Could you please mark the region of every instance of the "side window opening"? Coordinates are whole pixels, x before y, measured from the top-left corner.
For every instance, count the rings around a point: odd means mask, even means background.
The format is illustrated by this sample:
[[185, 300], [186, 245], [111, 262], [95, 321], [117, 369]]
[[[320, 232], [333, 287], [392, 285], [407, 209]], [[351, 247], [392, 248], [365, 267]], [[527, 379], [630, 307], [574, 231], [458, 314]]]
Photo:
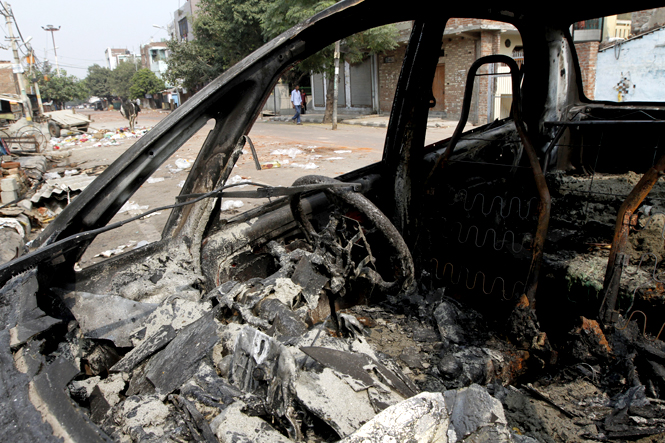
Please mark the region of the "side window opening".
[[[432, 87], [432, 94], [435, 102], [429, 113], [430, 120], [439, 119], [445, 121], [440, 124], [428, 124], [427, 133], [427, 143], [434, 138], [441, 140], [451, 136], [461, 115], [467, 74], [472, 63], [481, 57], [498, 54], [514, 58], [520, 68], [524, 65], [524, 54], [522, 38], [518, 30], [510, 23], [481, 19], [451, 18], [446, 24]], [[512, 103], [512, 86], [508, 67], [502, 64], [486, 64], [480, 68], [476, 76], [468, 122], [465, 130], [506, 118], [510, 115]], [[441, 131], [442, 126], [447, 130]]]
[[[141, 214], [158, 207], [169, 205], [176, 202], [176, 196], [180, 194], [184, 182], [203, 142], [215, 123], [211, 120], [161, 166], [152, 175], [128, 200], [127, 202], [108, 224], [119, 222]], [[136, 221], [98, 235], [88, 247], [77, 265], [82, 269], [110, 258], [160, 240], [171, 210], [165, 210], [156, 212]]]
[[584, 95], [591, 100], [617, 102], [665, 102], [665, 93], [660, 86], [662, 76], [660, 67], [665, 61], [665, 7], [589, 19], [573, 23], [570, 28], [579, 62]]

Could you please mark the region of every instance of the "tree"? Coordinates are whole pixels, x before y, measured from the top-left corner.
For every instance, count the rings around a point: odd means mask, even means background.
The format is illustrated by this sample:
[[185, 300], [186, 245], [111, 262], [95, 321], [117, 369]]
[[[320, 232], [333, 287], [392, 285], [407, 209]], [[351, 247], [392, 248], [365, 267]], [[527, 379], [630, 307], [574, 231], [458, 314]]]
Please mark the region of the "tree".
[[113, 71], [110, 80], [110, 88], [113, 95], [123, 98], [130, 98], [130, 88], [132, 83], [132, 79], [138, 70], [137, 62], [124, 61], [119, 63]]
[[131, 85], [129, 89], [129, 98], [133, 99], [140, 98], [144, 98], [146, 94], [155, 94], [165, 89], [166, 88], [164, 81], [157, 77], [150, 69], [144, 68], [135, 73], [131, 80]]
[[[267, 39], [273, 38], [304, 20], [335, 4], [335, 1], [327, 0], [282, 0], [269, 3], [266, 9], [262, 27], [264, 34]], [[361, 62], [368, 54], [381, 53], [393, 49], [397, 46], [397, 31], [394, 25], [387, 25], [359, 33], [344, 39], [341, 43], [342, 48], [341, 61], [347, 61], [352, 64]], [[334, 43], [306, 59], [296, 67], [296, 71], [301, 77], [310, 73], [326, 73], [327, 80], [326, 108], [323, 123], [332, 122], [334, 75]]]
[[167, 60], [168, 68], [164, 78], [171, 84], [179, 84], [188, 89], [197, 90], [214, 79], [227, 69], [261, 46], [264, 42], [261, 25], [268, 0], [202, 0], [199, 4], [199, 13], [193, 22], [193, 33], [197, 39], [187, 42], [179, 42], [172, 39], [168, 44], [170, 54]]
[[38, 73], [40, 93], [44, 101], [53, 101], [61, 110], [65, 102], [87, 98], [89, 94], [84, 82], [73, 76], [67, 76], [67, 72], [61, 69], [61, 77], [52, 72], [52, 68], [48, 62], [46, 62], [41, 72]]
[[111, 83], [112, 70], [95, 64], [88, 67], [88, 74], [84, 81], [89, 93], [94, 96], [110, 99], [112, 95], [110, 83]]
[[[179, 84], [194, 91], [208, 83], [263, 44], [293, 26], [335, 4], [334, 0], [201, 0], [199, 16], [194, 20], [193, 30], [196, 39], [188, 42], [169, 41], [170, 54], [167, 62], [168, 68], [164, 78], [171, 84]], [[358, 63], [371, 53], [379, 53], [396, 47], [397, 32], [393, 24], [359, 33], [342, 41], [344, 59], [350, 63]], [[332, 114], [333, 68], [333, 44], [300, 63], [290, 74], [296, 82], [311, 72], [318, 73], [327, 72], [328, 88], [324, 121], [330, 121]]]

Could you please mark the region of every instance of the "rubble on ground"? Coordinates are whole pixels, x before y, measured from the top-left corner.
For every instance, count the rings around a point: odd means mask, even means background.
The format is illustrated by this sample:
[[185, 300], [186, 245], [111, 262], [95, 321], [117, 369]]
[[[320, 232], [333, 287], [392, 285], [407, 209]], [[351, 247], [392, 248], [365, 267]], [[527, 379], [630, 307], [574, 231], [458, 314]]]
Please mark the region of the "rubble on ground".
[[123, 141], [138, 139], [147, 133], [152, 128], [146, 127], [140, 127], [133, 131], [128, 128], [119, 128], [113, 131], [109, 130], [90, 130], [86, 133], [76, 134], [58, 138], [54, 137], [50, 139], [49, 143], [52, 150], [80, 149], [87, 148], [97, 148], [111, 146], [119, 146]]
[[[374, 303], [350, 302], [374, 296], [355, 269], [369, 251], [361, 247], [344, 267], [334, 255], [343, 253], [345, 241], [364, 241], [355, 223], [340, 224], [332, 215], [329, 224], [336, 227], [311, 244], [302, 240], [272, 241], [263, 251], [271, 263], [260, 271], [224, 281], [219, 287], [205, 293], [188, 284], [183, 291], [150, 288], [159, 284], [160, 277], [133, 286], [131, 298], [124, 286], [103, 294], [52, 289], [56, 317], [35, 308], [36, 271], [16, 276], [3, 291], [22, 300], [26, 313], [7, 322], [16, 332], [12, 344], [19, 358], [41, 339], [50, 342], [45, 360], [56, 361], [69, 372], [62, 382], [86, 419], [115, 441], [325, 441], [522, 442], [613, 441], [665, 433], [665, 401], [660, 399], [665, 383], [665, 343], [647, 339], [633, 321], [623, 330], [604, 330], [593, 320], [579, 316], [555, 352], [528, 308], [529, 301], [523, 296], [508, 321], [508, 333], [495, 329], [494, 320], [458, 299], [444, 287], [428, 287], [425, 273], [419, 287], [410, 293], [377, 298]], [[47, 375], [56, 365], [36, 362]], [[603, 249], [594, 249], [589, 254], [604, 254]], [[243, 275], [240, 267], [229, 272]], [[596, 278], [584, 270], [585, 279]]]
[[[530, 223], [536, 215], [528, 192], [512, 199], [494, 195], [498, 182], [473, 183], [474, 190], [447, 187], [452, 206], [431, 217], [444, 234], [442, 242], [429, 245], [431, 258], [409, 290], [391, 291], [378, 272], [400, 267], [375, 264], [383, 258], [369, 244], [377, 229], [363, 229], [356, 220], [333, 210], [320, 232], [307, 238], [280, 238], [247, 253], [252, 258], [225, 266], [215, 288], [205, 291], [200, 269], [179, 265], [169, 256], [150, 257], [140, 264], [146, 275], [132, 280], [126, 274], [101, 294], [61, 287], [38, 290], [36, 269], [17, 276], [3, 288], [0, 315], [7, 325], [5, 357], [13, 358], [22, 373], [34, 378], [35, 397], [51, 396], [71, 417], [62, 430], [94, 441], [108, 437], [115, 441], [327, 441], [520, 442], [616, 441], [657, 438], [665, 432], [665, 344], [656, 338], [660, 324], [646, 328], [646, 313], [656, 318], [665, 300], [658, 265], [662, 261], [665, 223], [660, 201], [665, 185], [660, 181], [641, 207], [628, 246], [627, 272], [620, 282], [621, 323], [607, 327], [596, 321], [617, 207], [641, 177], [633, 173], [589, 176], [557, 172], [548, 175], [554, 208], [545, 258], [547, 273], [540, 279], [547, 295], [540, 297], [537, 317], [519, 279], [519, 264], [530, 261]], [[46, 158], [34, 157], [11, 166], [7, 189], [26, 190], [40, 177], [45, 182], [30, 199], [0, 210], [0, 229], [7, 261], [20, 252], [31, 227], [45, 223], [75, 197], [79, 182], [93, 178], [80, 168], [49, 168]], [[271, 153], [279, 166], [318, 162], [315, 146]], [[463, 258], [492, 266], [493, 276], [458, 261]], [[501, 225], [510, 218], [512, 236], [498, 237], [494, 225]], [[107, 258], [139, 245], [131, 242], [101, 254]], [[137, 216], [146, 208], [129, 201], [121, 210]], [[191, 167], [191, 160], [179, 159], [169, 172]], [[238, 184], [250, 179], [236, 175], [227, 182]], [[14, 316], [4, 312], [9, 305], [20, 306]]]
[[23, 232], [4, 225], [0, 228], [0, 236], [3, 240], [0, 252], [0, 263], [5, 263], [25, 252], [25, 244], [34, 238], [33, 229], [38, 230], [55, 218], [62, 210], [107, 167], [102, 165], [88, 167], [71, 164], [68, 159], [72, 149], [87, 148], [100, 148], [105, 146], [118, 145], [126, 140], [134, 140], [146, 134], [151, 128], [142, 127], [132, 131], [127, 128], [121, 128], [112, 131], [91, 129], [86, 133], [75, 134], [61, 138], [51, 138], [50, 145], [53, 150], [46, 150], [40, 155], [3, 155], [0, 182], [2, 194], [0, 216], [14, 218], [23, 226]]

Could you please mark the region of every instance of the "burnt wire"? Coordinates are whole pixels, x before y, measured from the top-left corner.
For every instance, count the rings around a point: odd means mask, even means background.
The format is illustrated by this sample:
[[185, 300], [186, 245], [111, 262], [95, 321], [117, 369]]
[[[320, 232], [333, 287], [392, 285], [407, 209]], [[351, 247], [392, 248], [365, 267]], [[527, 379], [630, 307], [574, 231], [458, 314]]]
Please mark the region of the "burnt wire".
[[[665, 213], [661, 212], [657, 212], [648, 216], [648, 217], [645, 222], [643, 220], [644, 226], [641, 227], [637, 226], [633, 226], [632, 229], [637, 232], [642, 231], [647, 229], [652, 222], [656, 216], [661, 215], [665, 220]], [[665, 241], [665, 222], [662, 230], [661, 233], [661, 239], [662, 237]]]
[[[593, 169], [588, 191], [590, 192], [592, 188], [596, 173], [598, 161], [600, 154], [601, 149], [598, 149], [597, 152]], [[590, 202], [591, 201], [587, 200], [584, 211], [586, 223], [589, 219], [588, 209]], [[601, 133], [599, 144], [599, 148], [601, 144], [602, 146], [602, 141], [604, 133]]]
[[[632, 111], [617, 118], [625, 119], [628, 117], [635, 115], [644, 115], [653, 120], [661, 120], [655, 117], [654, 117], [645, 111], [643, 110], [635, 110], [637, 111]], [[607, 120], [607, 118], [593, 116], [587, 113], [582, 113], [586, 118], [587, 116], [587, 120]]]
[[[638, 264], [633, 272], [627, 270], [629, 260], [627, 260], [622, 264], [625, 274], [630, 275], [637, 275], [642, 268], [642, 265], [645, 259], [650, 256], [653, 256], [654, 260], [654, 265], [653, 270], [649, 272], [648, 269], [646, 272], [651, 274], [651, 282], [636, 286], [631, 295], [630, 304], [626, 310], [624, 316], [630, 312], [630, 314], [623, 327], [617, 327], [617, 330], [625, 330], [636, 313], [641, 314], [644, 318], [644, 324], [642, 330], [642, 334], [645, 339], [652, 341], [658, 340], [665, 326], [664, 322], [658, 333], [654, 339], [649, 338], [646, 333], [647, 318], [647, 314], [640, 310], [631, 311], [634, 305], [637, 291], [642, 288], [648, 288], [651, 283], [659, 282], [660, 283], [665, 283], [665, 281], [657, 279], [657, 269], [659, 264], [659, 260], [657, 255], [653, 253], [643, 253]], [[606, 298], [605, 296], [601, 305], [601, 310]]]
[[449, 159], [448, 162], [451, 163], [466, 163], [476, 165], [486, 165], [500, 167], [516, 168], [525, 169], [531, 169], [531, 167], [529, 166], [523, 166], [508, 164], [493, 163], [476, 161], [468, 161]]
[[[604, 192], [596, 191], [588, 191], [572, 189], [561, 188], [570, 193], [586, 194], [590, 194], [603, 195], [617, 197], [617, 198], [621, 197], [625, 198], [629, 196], [629, 194], [621, 194]], [[665, 200], [665, 197], [655, 197], [649, 196], [649, 200]]]
[[654, 270], [652, 272], [652, 276], [655, 280], [656, 271], [659, 261], [658, 257], [655, 253], [649, 252], [642, 254], [642, 255], [634, 272], [626, 272], [626, 274], [631, 275], [636, 275], [639, 271], [640, 270], [645, 259], [649, 256], [653, 256], [655, 262], [654, 266]]

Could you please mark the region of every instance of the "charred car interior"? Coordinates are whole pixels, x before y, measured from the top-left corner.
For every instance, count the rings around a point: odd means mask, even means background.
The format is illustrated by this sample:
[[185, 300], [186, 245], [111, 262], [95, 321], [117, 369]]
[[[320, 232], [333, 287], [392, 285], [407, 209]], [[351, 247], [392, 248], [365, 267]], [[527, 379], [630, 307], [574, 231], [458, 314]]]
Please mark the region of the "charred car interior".
[[[665, 435], [665, 345], [660, 341], [665, 314], [662, 262], [665, 239], [665, 147], [661, 145], [665, 113], [663, 103], [592, 101], [584, 93], [579, 60], [570, 33], [573, 22], [623, 12], [612, 5], [561, 3], [551, 8], [530, 2], [437, 3], [344, 0], [275, 39], [220, 76], [139, 140], [85, 190], [34, 241], [29, 252], [0, 268], [2, 429], [18, 442], [53, 441], [382, 441], [473, 442], [657, 441]], [[382, 161], [335, 178], [305, 174], [289, 187], [270, 187], [254, 182], [252, 191], [225, 184], [237, 160], [251, 143], [247, 135], [272, 87], [284, 71], [320, 49], [358, 31], [400, 21], [414, 21], [397, 85]], [[78, 271], [74, 266], [95, 236], [115, 226], [108, 222], [142, 183], [210, 118], [215, 121], [158, 241]], [[432, 84], [446, 21], [453, 16], [505, 21], [518, 29], [523, 41], [524, 64], [502, 54], [478, 58], [467, 70], [460, 123], [452, 138], [425, 145], [426, 119], [433, 105]], [[464, 132], [478, 79], [489, 65], [508, 67], [513, 91], [510, 116]], [[228, 219], [219, 218], [221, 199], [238, 196], [271, 198], [267, 204]], [[661, 5], [641, 2], [632, 9], [654, 8]]]

